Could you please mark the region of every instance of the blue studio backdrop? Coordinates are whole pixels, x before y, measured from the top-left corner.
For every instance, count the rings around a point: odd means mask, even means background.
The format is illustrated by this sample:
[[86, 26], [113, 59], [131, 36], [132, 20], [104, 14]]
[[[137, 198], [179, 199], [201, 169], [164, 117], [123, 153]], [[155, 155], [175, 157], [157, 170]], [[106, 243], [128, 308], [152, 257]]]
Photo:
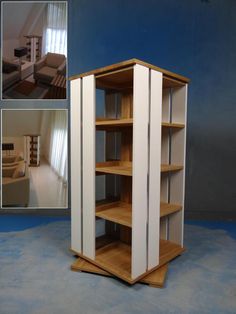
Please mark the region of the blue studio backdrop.
[[236, 23], [235, 16], [236, 0], [167, 0], [112, 0], [89, 1], [85, 0], [71, 0], [69, 4], [69, 74], [72, 75], [98, 67], [114, 63], [134, 57], [189, 77], [191, 81], [189, 88], [188, 99], [187, 159], [186, 184], [186, 213], [193, 217], [212, 218], [220, 217], [231, 218], [235, 213], [236, 195], [234, 181], [236, 173], [235, 167], [236, 145], [235, 135], [236, 131], [236, 86]]
[[[68, 0], [68, 72], [69, 76], [128, 59], [137, 58], [191, 78], [188, 97], [187, 159], [186, 180], [186, 213], [194, 217], [200, 216], [213, 218], [219, 216], [228, 218], [235, 214], [236, 195], [234, 181], [236, 172], [235, 167], [236, 143], [235, 137], [236, 131], [236, 103], [236, 78], [235, 74], [236, 62], [236, 21], [235, 17], [236, 5], [236, 0], [145, 0], [101, 0], [97, 1], [89, 0]], [[69, 100], [57, 102], [26, 101], [1, 101], [1, 108], [70, 108]]]

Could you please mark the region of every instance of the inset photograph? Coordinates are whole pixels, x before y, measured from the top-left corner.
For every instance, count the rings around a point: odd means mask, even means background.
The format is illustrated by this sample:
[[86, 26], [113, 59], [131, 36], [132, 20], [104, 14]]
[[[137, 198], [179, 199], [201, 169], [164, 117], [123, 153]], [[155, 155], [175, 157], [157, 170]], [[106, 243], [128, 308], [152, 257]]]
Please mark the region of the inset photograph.
[[2, 110], [2, 190], [2, 207], [53, 208], [67, 208], [68, 190], [68, 181], [67, 177], [68, 169], [68, 151], [67, 147], [68, 139], [68, 125], [67, 110]]
[[5, 1], [1, 2], [2, 26], [2, 99], [66, 99], [67, 95], [66, 88], [67, 58], [67, 3], [62, 1], [44, 2]]

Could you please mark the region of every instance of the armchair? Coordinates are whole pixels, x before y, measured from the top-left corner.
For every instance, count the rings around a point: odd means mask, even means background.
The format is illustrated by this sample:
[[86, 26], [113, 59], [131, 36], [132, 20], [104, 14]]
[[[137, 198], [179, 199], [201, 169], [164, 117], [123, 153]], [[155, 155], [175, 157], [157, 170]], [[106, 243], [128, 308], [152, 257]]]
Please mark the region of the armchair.
[[5, 206], [13, 205], [14, 206], [20, 206], [18, 205], [28, 206], [29, 200], [30, 183], [28, 167], [25, 163], [23, 163], [25, 166], [24, 171], [24, 175], [22, 176], [17, 176], [15, 175], [17, 167], [17, 166], [8, 167], [2, 168], [2, 205]]
[[41, 81], [45, 83], [50, 84], [54, 77], [58, 74], [60, 74], [65, 75], [66, 71], [66, 60], [65, 56], [61, 54], [51, 53], [47, 53], [45, 56], [34, 65], [34, 78], [36, 82]]

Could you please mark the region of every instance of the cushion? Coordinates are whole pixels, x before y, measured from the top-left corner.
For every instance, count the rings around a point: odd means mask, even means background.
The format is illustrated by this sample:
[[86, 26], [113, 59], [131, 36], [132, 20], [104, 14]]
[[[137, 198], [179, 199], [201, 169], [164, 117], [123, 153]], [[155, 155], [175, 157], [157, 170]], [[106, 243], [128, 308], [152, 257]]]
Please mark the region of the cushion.
[[12, 176], [12, 178], [17, 178], [24, 177], [25, 175], [25, 164], [26, 163], [23, 162], [19, 163], [14, 172]]
[[39, 75], [45, 76], [48, 77], [52, 77], [52, 78], [56, 75], [57, 71], [56, 69], [46, 66], [42, 67], [37, 73]]
[[17, 70], [17, 66], [12, 64], [4, 63], [3, 61], [3, 65], [2, 69], [3, 73], [11, 73]]
[[57, 68], [62, 64], [65, 59], [65, 56], [61, 54], [52, 53], [48, 53], [46, 57], [46, 65], [53, 68]]

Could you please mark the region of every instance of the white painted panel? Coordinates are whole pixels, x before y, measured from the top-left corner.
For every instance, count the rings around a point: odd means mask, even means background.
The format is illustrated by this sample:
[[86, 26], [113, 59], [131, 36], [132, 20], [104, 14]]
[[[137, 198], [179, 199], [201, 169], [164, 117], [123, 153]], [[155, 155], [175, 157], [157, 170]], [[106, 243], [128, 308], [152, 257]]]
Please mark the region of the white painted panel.
[[133, 102], [133, 161], [132, 196], [132, 278], [135, 278], [144, 273], [147, 268], [147, 185], [148, 163], [148, 130], [149, 108], [149, 69], [140, 65], [134, 65], [134, 87], [133, 91], [134, 95]]
[[148, 227], [148, 269], [151, 269], [159, 264], [159, 237], [160, 215], [160, 175], [161, 153], [161, 132], [162, 110], [162, 73], [152, 70], [151, 69], [150, 103], [150, 116], [149, 120], [150, 128], [149, 153], [149, 192]]
[[82, 86], [82, 121], [83, 125], [82, 140], [83, 150], [82, 154], [83, 172], [82, 188], [83, 202], [83, 244], [83, 255], [93, 259], [95, 258], [95, 80], [94, 75], [83, 77]]
[[81, 178], [81, 141], [81, 79], [76, 79], [71, 81], [71, 247], [75, 252], [81, 253], [82, 249], [82, 231], [81, 220], [82, 216], [81, 213]]
[[172, 175], [170, 183], [170, 202], [180, 204], [182, 204], [182, 211], [174, 214], [170, 216], [169, 221], [169, 240], [179, 244], [183, 246], [183, 239], [184, 217], [184, 205], [185, 185], [185, 167], [186, 145], [186, 136], [187, 114], [187, 85], [178, 89], [178, 93], [174, 97], [172, 100], [173, 118], [174, 122], [184, 123], [186, 127], [178, 132], [173, 132], [172, 137], [171, 155], [171, 159], [172, 163], [178, 164], [182, 164], [184, 168], [183, 170]]

